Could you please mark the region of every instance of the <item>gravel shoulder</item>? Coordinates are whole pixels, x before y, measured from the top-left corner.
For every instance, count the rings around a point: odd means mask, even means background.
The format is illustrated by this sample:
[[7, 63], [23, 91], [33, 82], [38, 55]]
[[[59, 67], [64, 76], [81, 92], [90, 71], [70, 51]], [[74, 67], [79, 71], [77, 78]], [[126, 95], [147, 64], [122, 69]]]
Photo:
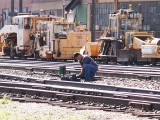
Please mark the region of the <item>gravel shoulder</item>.
[[108, 112], [100, 110], [76, 110], [72, 108], [69, 108], [69, 109], [65, 107], [54, 106], [44, 103], [23, 103], [15, 102], [11, 101], [9, 104], [3, 105], [0, 106], [0, 112], [3, 108], [4, 111], [5, 109], [11, 114], [7, 114], [6, 116], [7, 120], [150, 120], [147, 118], [139, 118], [135, 116], [134, 117], [131, 113], [113, 112]]

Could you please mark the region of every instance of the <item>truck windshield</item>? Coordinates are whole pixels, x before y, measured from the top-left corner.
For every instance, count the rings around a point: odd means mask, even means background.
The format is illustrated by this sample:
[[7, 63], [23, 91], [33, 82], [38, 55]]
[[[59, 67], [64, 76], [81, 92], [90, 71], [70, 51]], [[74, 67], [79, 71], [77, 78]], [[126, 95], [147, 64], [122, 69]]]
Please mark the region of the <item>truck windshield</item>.
[[111, 35], [112, 37], [116, 37], [117, 39], [118, 35], [118, 18], [116, 17], [112, 17], [114, 18], [110, 18], [110, 25]]
[[55, 24], [54, 27], [54, 33], [62, 33], [74, 31], [74, 24]]
[[121, 22], [120, 26], [121, 24], [120, 29], [122, 30], [126, 30], [124, 29], [129, 30], [138, 30], [138, 20], [136, 19], [127, 19], [127, 21], [126, 23], [126, 19], [122, 19]]

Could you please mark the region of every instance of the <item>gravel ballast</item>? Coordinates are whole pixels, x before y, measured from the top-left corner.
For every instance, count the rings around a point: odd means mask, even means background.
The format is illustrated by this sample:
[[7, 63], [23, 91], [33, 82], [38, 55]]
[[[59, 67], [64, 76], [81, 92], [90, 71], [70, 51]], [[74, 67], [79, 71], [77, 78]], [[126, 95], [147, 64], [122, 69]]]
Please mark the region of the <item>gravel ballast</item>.
[[[40, 103], [27, 103], [11, 102], [16, 106], [14, 107], [10, 110], [16, 114], [21, 114], [25, 118], [28, 120], [27, 118], [28, 116], [32, 116], [36, 119], [38, 120], [40, 118], [45, 118], [44, 120], [48, 119], [49, 120], [95, 120], [148, 120], [148, 118], [141, 118], [143, 117], [137, 118], [139, 117], [134, 116], [130, 113], [115, 112], [111, 112], [99, 110], [77, 110], [69, 108], [69, 109], [64, 107], [54, 106], [48, 104]], [[105, 77], [101, 80], [97, 81], [93, 81], [93, 83], [95, 83], [105, 85], [110, 85], [121, 86], [139, 88], [156, 90], [160, 90], [160, 81], [156, 80], [145, 80], [133, 79], [123, 78], [109, 77]], [[55, 78], [53, 74], [47, 73], [35, 73], [30, 71], [26, 71], [7, 69], [0, 69], [1, 74], [8, 74], [20, 76], [31, 77], [45, 79], [50, 79]], [[0, 107], [0, 109], [3, 109], [1, 106]]]
[[[160, 90], [160, 81], [156, 80], [152, 80], [138, 79], [120, 78], [116, 77], [105, 77], [101, 80], [97, 81], [93, 81], [93, 83], [95, 83], [105, 85], [112, 85], [126, 87], [140, 88], [145, 89]], [[3, 74], [3, 73], [6, 74], [10, 74], [20, 76], [31, 77], [45, 79], [52, 79], [54, 75], [50, 73], [37, 73], [29, 71], [14, 70], [6, 69], [0, 69], [0, 73]]]

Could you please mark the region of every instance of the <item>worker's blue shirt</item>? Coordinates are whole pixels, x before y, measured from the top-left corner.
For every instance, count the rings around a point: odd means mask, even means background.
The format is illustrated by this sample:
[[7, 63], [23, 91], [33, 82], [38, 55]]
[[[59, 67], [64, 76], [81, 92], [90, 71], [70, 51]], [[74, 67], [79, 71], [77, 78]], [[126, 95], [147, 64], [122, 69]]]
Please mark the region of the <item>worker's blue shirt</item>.
[[98, 66], [96, 62], [90, 57], [88, 56], [84, 56], [82, 60], [83, 61], [80, 61], [81, 66], [82, 65], [87, 64], [89, 64], [93, 66]]

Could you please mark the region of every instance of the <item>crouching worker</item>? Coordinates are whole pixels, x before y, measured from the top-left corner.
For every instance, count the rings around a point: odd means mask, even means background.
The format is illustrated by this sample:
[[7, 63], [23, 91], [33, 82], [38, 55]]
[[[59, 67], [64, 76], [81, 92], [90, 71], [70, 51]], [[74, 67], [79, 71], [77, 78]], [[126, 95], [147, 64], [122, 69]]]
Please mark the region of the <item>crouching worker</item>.
[[94, 79], [95, 78], [93, 78], [98, 69], [98, 65], [97, 64], [91, 57], [87, 56], [83, 56], [79, 53], [75, 53], [74, 55], [74, 59], [78, 60], [80, 63], [82, 67], [82, 70], [80, 76], [82, 79], [84, 76], [85, 80], [90, 81]]

